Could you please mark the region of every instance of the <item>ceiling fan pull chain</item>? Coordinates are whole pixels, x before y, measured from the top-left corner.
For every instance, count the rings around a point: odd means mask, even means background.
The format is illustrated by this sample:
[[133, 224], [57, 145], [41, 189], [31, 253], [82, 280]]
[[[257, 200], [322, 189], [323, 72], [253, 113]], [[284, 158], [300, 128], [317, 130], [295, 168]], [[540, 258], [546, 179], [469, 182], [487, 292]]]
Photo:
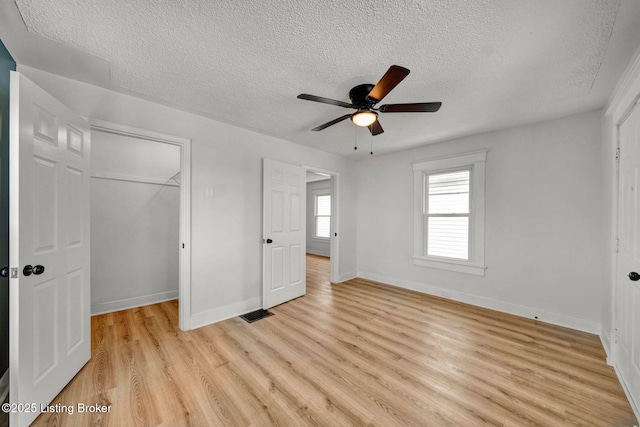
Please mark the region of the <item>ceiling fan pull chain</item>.
[[373, 155], [372, 144], [372, 136], [373, 136], [370, 132], [370, 155]]
[[357, 138], [356, 127], [354, 127], [354, 150], [357, 150]]

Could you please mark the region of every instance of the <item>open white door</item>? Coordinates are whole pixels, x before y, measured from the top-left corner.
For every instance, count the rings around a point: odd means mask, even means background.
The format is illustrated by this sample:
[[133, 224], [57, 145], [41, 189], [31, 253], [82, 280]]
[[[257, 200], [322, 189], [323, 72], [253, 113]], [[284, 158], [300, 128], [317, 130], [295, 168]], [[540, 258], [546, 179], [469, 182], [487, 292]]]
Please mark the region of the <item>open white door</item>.
[[620, 127], [619, 202], [619, 228], [618, 281], [617, 286], [618, 328], [617, 361], [623, 383], [637, 410], [640, 406], [640, 219], [640, 105], [636, 104], [631, 113]]
[[10, 387], [10, 403], [31, 405], [25, 410], [10, 413], [10, 422], [13, 427], [27, 426], [39, 415], [42, 405], [48, 405], [90, 358], [90, 290], [89, 209], [90, 133], [88, 124], [50, 95], [19, 73], [12, 72], [10, 92]]
[[263, 308], [267, 309], [303, 295], [306, 293], [306, 190], [306, 170], [302, 167], [264, 158], [263, 177]]

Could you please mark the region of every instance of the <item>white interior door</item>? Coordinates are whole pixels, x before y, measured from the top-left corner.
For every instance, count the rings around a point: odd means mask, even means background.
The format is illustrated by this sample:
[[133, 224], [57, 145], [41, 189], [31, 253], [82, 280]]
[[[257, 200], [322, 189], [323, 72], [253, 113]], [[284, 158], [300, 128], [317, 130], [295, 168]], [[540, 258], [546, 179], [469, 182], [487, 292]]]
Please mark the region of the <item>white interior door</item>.
[[10, 316], [10, 403], [29, 404], [28, 411], [11, 412], [10, 423], [15, 427], [28, 425], [40, 414], [41, 404], [48, 405], [90, 358], [89, 183], [90, 133], [88, 124], [54, 98], [19, 73], [11, 72], [10, 94]]
[[301, 167], [264, 158], [263, 177], [263, 308], [266, 309], [306, 294], [306, 170]]
[[619, 243], [617, 296], [618, 318], [618, 336], [617, 363], [625, 386], [636, 407], [640, 409], [640, 279], [633, 274], [640, 274], [640, 106], [637, 105], [620, 127], [619, 204]]

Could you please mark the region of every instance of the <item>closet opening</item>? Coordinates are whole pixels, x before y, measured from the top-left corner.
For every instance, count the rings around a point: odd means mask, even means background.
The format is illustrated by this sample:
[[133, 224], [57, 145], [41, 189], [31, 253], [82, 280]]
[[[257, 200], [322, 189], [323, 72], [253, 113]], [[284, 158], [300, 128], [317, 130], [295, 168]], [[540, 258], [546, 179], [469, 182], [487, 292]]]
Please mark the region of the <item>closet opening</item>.
[[188, 140], [103, 122], [93, 122], [92, 126], [91, 157], [91, 314], [96, 315], [178, 299], [180, 329], [188, 329], [188, 314], [184, 308], [188, 301], [189, 209], [188, 198], [190, 181], [188, 172], [189, 152]]

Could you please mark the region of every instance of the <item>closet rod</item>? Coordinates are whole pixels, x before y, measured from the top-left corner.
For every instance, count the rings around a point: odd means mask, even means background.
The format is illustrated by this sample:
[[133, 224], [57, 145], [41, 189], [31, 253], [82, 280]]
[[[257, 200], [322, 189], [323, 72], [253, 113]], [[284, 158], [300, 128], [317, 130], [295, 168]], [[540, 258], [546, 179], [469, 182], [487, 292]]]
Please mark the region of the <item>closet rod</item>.
[[91, 178], [95, 178], [99, 179], [120, 181], [131, 182], [163, 186], [180, 187], [180, 185], [178, 184], [162, 180], [149, 178], [132, 176], [116, 174], [106, 173], [97, 173], [95, 172], [91, 174]]

